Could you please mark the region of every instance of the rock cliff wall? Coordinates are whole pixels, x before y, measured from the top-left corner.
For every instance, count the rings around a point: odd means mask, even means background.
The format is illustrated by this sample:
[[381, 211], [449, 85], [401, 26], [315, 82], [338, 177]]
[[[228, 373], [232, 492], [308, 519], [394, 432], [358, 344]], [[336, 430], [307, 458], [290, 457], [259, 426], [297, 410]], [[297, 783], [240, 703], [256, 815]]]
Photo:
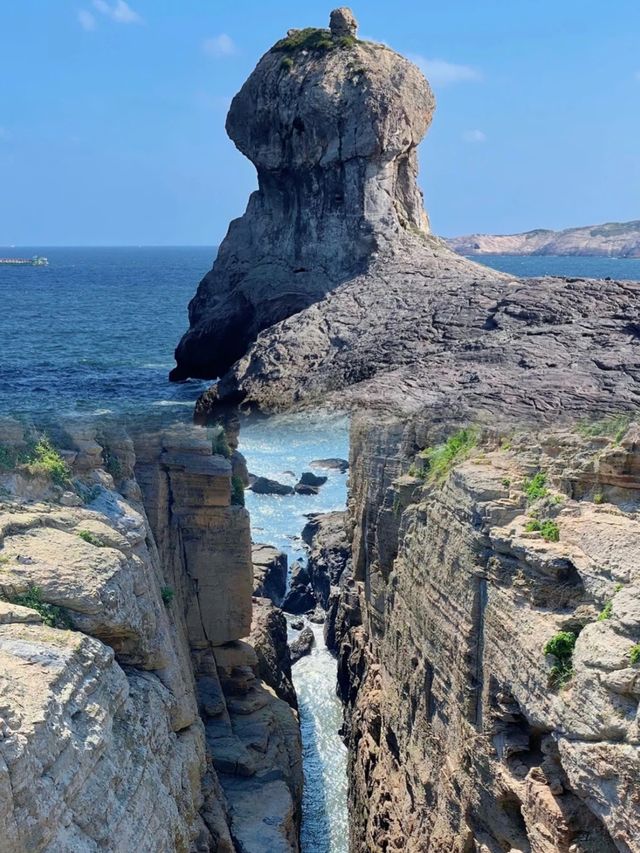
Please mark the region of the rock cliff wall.
[[49, 473], [6, 463], [28, 445], [28, 436], [18, 424], [2, 429], [0, 545], [0, 850], [4, 853], [117, 850], [164, 851], [297, 851], [302, 777], [298, 720], [291, 707], [261, 681], [259, 658], [247, 642], [252, 620], [252, 567], [248, 513], [231, 501], [231, 471], [243, 469], [238, 454], [214, 456], [204, 431], [125, 431], [119, 428], [65, 425], [54, 436], [68, 470], [61, 485]]
[[[345, 729], [349, 758], [352, 853], [389, 850], [495, 853], [506, 850], [539, 853], [599, 853], [640, 850], [640, 729], [640, 626], [638, 557], [640, 553], [640, 426], [614, 420], [592, 428], [482, 433], [477, 446], [461, 454], [435, 481], [418, 449], [442, 439], [428, 422], [383, 426], [360, 419], [353, 425], [350, 516], [353, 529], [353, 579], [343, 595], [335, 628], [339, 650], [339, 685], [345, 705]], [[569, 634], [569, 654], [560, 653], [553, 640]]]

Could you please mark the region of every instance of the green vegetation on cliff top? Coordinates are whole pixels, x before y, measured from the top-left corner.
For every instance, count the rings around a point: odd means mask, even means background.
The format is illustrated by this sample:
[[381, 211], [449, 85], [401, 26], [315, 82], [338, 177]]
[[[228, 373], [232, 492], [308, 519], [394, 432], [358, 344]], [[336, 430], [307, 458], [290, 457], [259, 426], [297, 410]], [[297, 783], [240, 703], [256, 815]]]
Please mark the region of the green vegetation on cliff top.
[[0, 471], [22, 470], [34, 476], [40, 475], [47, 476], [57, 485], [64, 486], [68, 484], [71, 473], [68, 466], [46, 436], [42, 436], [28, 444], [26, 448], [18, 449], [12, 447], [0, 446]]
[[354, 36], [344, 36], [334, 39], [328, 29], [314, 28], [296, 30], [286, 37], [280, 40], [273, 46], [272, 50], [288, 54], [296, 53], [303, 50], [312, 51], [327, 51], [339, 48], [346, 48], [351, 47], [358, 43], [358, 39]]

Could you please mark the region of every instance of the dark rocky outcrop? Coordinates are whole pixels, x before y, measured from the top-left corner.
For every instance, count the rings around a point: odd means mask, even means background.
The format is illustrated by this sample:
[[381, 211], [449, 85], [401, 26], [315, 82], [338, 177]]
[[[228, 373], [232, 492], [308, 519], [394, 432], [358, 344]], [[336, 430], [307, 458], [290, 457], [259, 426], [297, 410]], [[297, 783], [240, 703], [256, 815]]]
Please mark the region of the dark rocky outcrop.
[[310, 514], [302, 533], [302, 538], [308, 549], [307, 575], [317, 601], [325, 610], [328, 606], [331, 590], [336, 588], [350, 558], [350, 544], [346, 527], [347, 521], [345, 512], [333, 512], [321, 514]]
[[289, 589], [282, 603], [282, 609], [287, 612], [293, 614], [302, 614], [314, 609], [316, 605], [316, 601], [310, 581], [310, 577], [307, 569], [301, 562], [295, 562], [291, 568]]
[[310, 653], [315, 641], [313, 630], [309, 627], [305, 627], [300, 633], [298, 637], [290, 643], [291, 662], [294, 664], [303, 657]]
[[278, 696], [293, 707], [297, 709], [297, 699], [291, 676], [291, 666], [292, 662], [287, 639], [287, 624], [282, 611], [266, 598], [253, 597], [253, 615], [249, 642], [255, 650], [258, 662], [258, 675], [268, 685], [273, 688]]
[[270, 495], [289, 495], [294, 493], [293, 487], [265, 477], [260, 476], [251, 478], [250, 479], [249, 489], [257, 494]]
[[315, 487], [319, 487], [323, 485], [327, 482], [328, 477], [316, 475], [311, 472], [304, 472], [300, 477], [300, 479], [297, 485], [305, 485]]

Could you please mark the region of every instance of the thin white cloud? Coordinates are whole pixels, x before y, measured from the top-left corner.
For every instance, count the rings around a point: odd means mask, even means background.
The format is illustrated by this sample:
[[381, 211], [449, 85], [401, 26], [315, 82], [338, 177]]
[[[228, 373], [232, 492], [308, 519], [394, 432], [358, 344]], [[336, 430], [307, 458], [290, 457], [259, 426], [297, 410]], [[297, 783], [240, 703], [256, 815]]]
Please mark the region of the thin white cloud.
[[10, 138], [10, 134], [8, 130], [4, 127], [0, 126], [0, 141], [8, 141]]
[[640, 82], [640, 70], [638, 71], [636, 71], [634, 76], [636, 81]]
[[105, 16], [117, 23], [128, 24], [139, 24], [143, 23], [143, 18], [123, 0], [116, 0], [112, 3], [107, 2], [107, 0], [93, 0], [93, 5], [96, 10]]
[[95, 17], [91, 12], [87, 10], [82, 9], [77, 11], [77, 19], [81, 27], [86, 31], [91, 31], [95, 30], [96, 26], [96, 21]]
[[418, 55], [414, 55], [409, 58], [421, 69], [429, 81], [435, 86], [445, 86], [463, 82], [479, 81], [483, 79], [482, 73], [477, 69], [468, 65], [458, 64], [435, 58], [431, 59]]
[[217, 36], [205, 39], [202, 44], [202, 48], [205, 54], [216, 58], [234, 55], [237, 51], [236, 45], [231, 37], [227, 33], [222, 33]]
[[462, 136], [464, 141], [471, 143], [482, 143], [486, 142], [487, 138], [486, 134], [482, 130], [476, 129], [472, 129], [464, 132]]

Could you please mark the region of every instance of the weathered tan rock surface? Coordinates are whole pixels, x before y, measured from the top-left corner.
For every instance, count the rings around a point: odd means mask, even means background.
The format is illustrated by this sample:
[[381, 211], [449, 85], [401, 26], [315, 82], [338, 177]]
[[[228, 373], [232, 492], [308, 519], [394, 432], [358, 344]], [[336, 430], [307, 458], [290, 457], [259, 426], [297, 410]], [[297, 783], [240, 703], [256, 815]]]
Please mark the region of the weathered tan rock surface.
[[[7, 853], [115, 850], [266, 853], [275, 850], [297, 853], [301, 790], [301, 752], [297, 715], [260, 681], [257, 653], [237, 639], [250, 632], [252, 609], [251, 544], [247, 512], [230, 504], [230, 479], [237, 458], [214, 457], [204, 430], [134, 431], [132, 439], [121, 427], [63, 424], [56, 433], [70, 470], [65, 486], [55, 485], [45, 473], [35, 476], [20, 467], [0, 472], [0, 486], [7, 497], [0, 506], [0, 852]], [[22, 426], [2, 435], [2, 445], [20, 446]]]

